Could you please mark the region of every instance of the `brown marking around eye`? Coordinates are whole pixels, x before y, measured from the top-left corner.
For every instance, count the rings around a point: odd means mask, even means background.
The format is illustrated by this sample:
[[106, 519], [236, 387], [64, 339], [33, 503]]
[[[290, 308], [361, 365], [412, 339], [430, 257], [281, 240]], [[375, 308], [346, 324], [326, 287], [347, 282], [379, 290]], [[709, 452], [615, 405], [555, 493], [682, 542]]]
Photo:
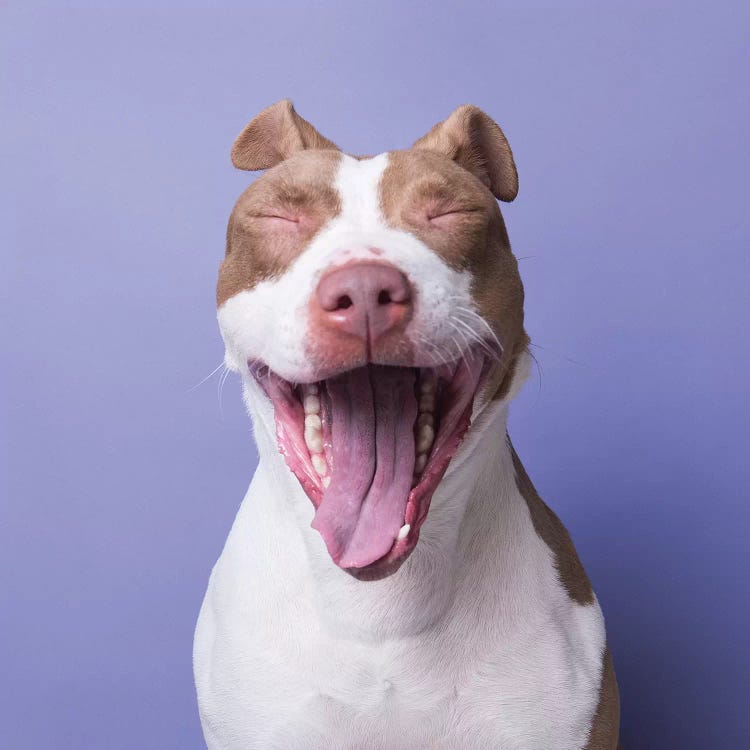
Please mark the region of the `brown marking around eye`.
[[[387, 224], [412, 233], [455, 270], [468, 270], [472, 276], [471, 293], [475, 308], [490, 326], [504, 348], [502, 359], [496, 366], [499, 387], [517, 356], [529, 343], [523, 327], [523, 310], [524, 294], [516, 260], [511, 251], [507, 232], [497, 201], [489, 190], [479, 179], [446, 156], [429, 151], [412, 149], [390, 153], [388, 165], [381, 179], [381, 207]], [[429, 222], [428, 211], [440, 206], [464, 211], [447, 222]]]
[[[290, 265], [307, 247], [323, 226], [340, 213], [341, 201], [335, 186], [335, 179], [341, 156], [340, 152], [329, 150], [313, 150], [299, 152], [258, 178], [239, 198], [230, 216], [227, 231], [226, 255], [220, 267], [217, 288], [217, 307], [240, 291], [252, 289], [260, 281], [281, 276]], [[283, 217], [276, 222], [266, 219], [274, 216]], [[292, 219], [288, 227], [284, 225], [283, 218]]]

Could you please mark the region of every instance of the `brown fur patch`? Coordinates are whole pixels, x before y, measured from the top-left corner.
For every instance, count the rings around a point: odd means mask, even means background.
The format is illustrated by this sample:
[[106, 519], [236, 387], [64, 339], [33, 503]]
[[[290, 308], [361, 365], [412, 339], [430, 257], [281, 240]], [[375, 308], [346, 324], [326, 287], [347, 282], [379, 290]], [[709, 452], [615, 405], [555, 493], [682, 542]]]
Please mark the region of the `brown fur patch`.
[[[280, 276], [308, 245], [323, 226], [341, 211], [340, 198], [334, 184], [341, 153], [333, 150], [305, 150], [295, 154], [257, 179], [239, 198], [230, 217], [227, 232], [226, 255], [220, 267], [217, 288], [217, 307], [242, 290], [251, 289], [260, 281]], [[285, 222], [271, 217], [289, 217], [295, 222]]]
[[619, 694], [612, 657], [609, 648], [606, 648], [603, 657], [603, 664], [599, 700], [595, 714], [593, 718], [589, 739], [584, 750], [621, 750], [621, 745], [618, 740], [619, 736], [620, 711]]
[[[493, 330], [503, 347], [503, 356], [498, 366], [499, 373], [507, 371], [518, 351], [527, 345], [528, 339], [523, 328], [523, 311], [524, 293], [516, 259], [512, 254], [506, 228], [497, 202], [487, 187], [474, 175], [444, 155], [426, 150], [413, 149], [389, 153], [389, 162], [381, 181], [381, 205], [387, 224], [411, 232], [433, 250], [451, 267], [457, 270], [468, 270], [472, 278], [471, 294], [476, 309]], [[453, 212], [441, 225], [436, 225], [429, 217], [446, 212]]]
[[580, 605], [586, 605], [594, 602], [594, 593], [589, 579], [581, 563], [569, 534], [555, 513], [545, 504], [536, 491], [511, 443], [511, 448], [518, 489], [526, 501], [534, 527], [539, 537], [544, 541], [554, 554], [560, 580], [571, 598]]

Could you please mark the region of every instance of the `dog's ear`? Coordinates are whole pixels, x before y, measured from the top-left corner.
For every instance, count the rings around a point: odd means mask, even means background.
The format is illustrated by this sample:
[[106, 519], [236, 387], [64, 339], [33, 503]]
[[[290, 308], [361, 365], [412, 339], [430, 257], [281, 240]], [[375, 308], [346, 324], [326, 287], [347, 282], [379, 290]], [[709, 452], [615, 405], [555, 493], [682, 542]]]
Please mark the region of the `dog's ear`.
[[263, 170], [274, 166], [298, 151], [309, 149], [339, 149], [336, 145], [324, 137], [308, 122], [297, 114], [290, 100], [286, 99], [280, 101], [261, 112], [247, 125], [234, 142], [231, 152], [232, 161], [235, 167], [245, 170]]
[[472, 105], [463, 105], [455, 110], [447, 119], [437, 124], [424, 136], [414, 143], [413, 148], [431, 150], [444, 154], [472, 173], [482, 181], [498, 199], [508, 202], [513, 200], [518, 192], [518, 176], [512, 153], [506, 137], [498, 125], [483, 111]]

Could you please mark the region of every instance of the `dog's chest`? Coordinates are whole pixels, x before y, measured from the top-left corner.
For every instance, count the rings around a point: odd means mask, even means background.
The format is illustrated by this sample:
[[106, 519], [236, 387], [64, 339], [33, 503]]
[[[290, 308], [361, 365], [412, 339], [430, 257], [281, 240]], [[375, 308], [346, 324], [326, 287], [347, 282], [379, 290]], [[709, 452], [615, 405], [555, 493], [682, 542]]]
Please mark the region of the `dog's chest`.
[[281, 747], [288, 747], [301, 737], [313, 735], [326, 739], [320, 746], [345, 749], [354, 747], [370, 750], [391, 750], [423, 747], [451, 749], [510, 748], [538, 749], [581, 747], [583, 737], [575, 706], [578, 698], [570, 688], [581, 680], [575, 669], [561, 668], [559, 654], [549, 653], [545, 664], [530, 658], [531, 644], [519, 642], [508, 648], [489, 648], [485, 653], [470, 654], [467, 649], [456, 649], [451, 653], [440, 643], [420, 649], [412, 655], [394, 650], [378, 659], [352, 658], [347, 668], [337, 661], [337, 673], [321, 669], [322, 681], [315, 680], [305, 686], [311, 692], [289, 716], [295, 716], [292, 727], [280, 729]]
[[[379, 596], [367, 595], [371, 588], [345, 578], [325, 600], [330, 611], [304, 594], [310, 587], [303, 579], [308, 553], [291, 532], [274, 534], [269, 526], [274, 505], [265, 480], [250, 492], [212, 576], [196, 632], [195, 669], [201, 715], [209, 750], [412, 750], [419, 747], [446, 750], [580, 750], [584, 747], [598, 698], [604, 640], [603, 620], [596, 601], [584, 607], [572, 601], [562, 586], [548, 549], [534, 532], [522, 501], [508, 499], [502, 525], [492, 535], [493, 550], [504, 555], [500, 566], [485, 547], [476, 549], [477, 564], [449, 596], [452, 605], [434, 624], [409, 635], [366, 640], [346, 626], [333, 633], [325, 623], [356, 616], [360, 624], [385, 633], [389, 623], [419, 619], [434, 604], [440, 588], [426, 586], [431, 571], [441, 572], [441, 547], [426, 537], [419, 549], [421, 572], [411, 586], [397, 590], [395, 581]], [[399, 596], [399, 606], [389, 606], [389, 596]], [[446, 519], [435, 512], [433, 523]], [[283, 564], [268, 565], [268, 560], [283, 560]]]
[[213, 641], [211, 688], [202, 690], [204, 721], [222, 733], [215, 748], [313, 749], [405, 750], [420, 747], [440, 749], [555, 750], [582, 748], [593, 710], [598, 676], [572, 643], [582, 634], [552, 621], [539, 621], [501, 642], [469, 630], [428, 634], [414, 640], [370, 646], [330, 639], [311, 628], [295, 630], [296, 635], [263, 628], [249, 639], [247, 632], [224, 631]]

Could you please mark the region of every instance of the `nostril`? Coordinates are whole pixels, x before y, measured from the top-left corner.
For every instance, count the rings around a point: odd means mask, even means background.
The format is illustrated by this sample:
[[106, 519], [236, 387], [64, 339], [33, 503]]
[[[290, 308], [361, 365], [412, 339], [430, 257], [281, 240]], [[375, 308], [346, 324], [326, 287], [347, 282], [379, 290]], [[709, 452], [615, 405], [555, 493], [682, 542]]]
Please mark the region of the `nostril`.
[[395, 267], [383, 263], [365, 262], [352, 262], [331, 270], [322, 276], [315, 291], [315, 306], [323, 315], [324, 325], [328, 328], [337, 328], [363, 336], [368, 329], [374, 337], [385, 331], [406, 323], [411, 316], [413, 292], [407, 277]]
[[353, 304], [352, 299], [347, 295], [341, 295], [336, 301], [336, 305], [335, 310], [344, 310], [350, 308]]

